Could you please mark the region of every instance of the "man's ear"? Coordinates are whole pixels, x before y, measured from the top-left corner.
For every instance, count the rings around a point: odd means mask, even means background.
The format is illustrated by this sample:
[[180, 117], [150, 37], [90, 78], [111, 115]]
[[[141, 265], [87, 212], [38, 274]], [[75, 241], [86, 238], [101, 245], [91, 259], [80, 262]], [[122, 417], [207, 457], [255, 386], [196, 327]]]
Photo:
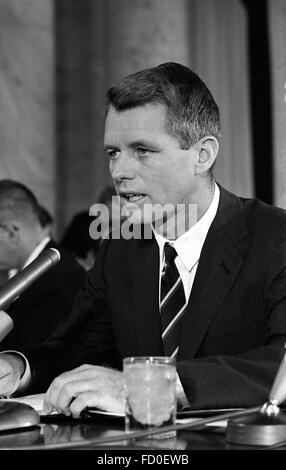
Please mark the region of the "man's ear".
[[212, 167], [215, 161], [218, 154], [219, 148], [219, 144], [217, 139], [213, 136], [205, 136], [196, 144], [198, 147], [198, 158], [195, 167], [195, 172], [197, 175], [205, 173]]

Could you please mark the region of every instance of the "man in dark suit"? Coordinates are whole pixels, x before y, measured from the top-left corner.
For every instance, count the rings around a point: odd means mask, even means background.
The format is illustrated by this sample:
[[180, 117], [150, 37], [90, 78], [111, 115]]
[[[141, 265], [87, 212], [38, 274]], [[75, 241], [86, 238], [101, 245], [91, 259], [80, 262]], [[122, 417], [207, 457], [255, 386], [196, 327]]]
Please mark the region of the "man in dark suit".
[[[73, 256], [61, 249], [61, 260], [38, 279], [15, 300], [5, 311], [14, 319], [14, 326], [12, 330], [3, 340], [0, 345], [1, 350], [19, 349], [24, 346], [44, 341], [52, 334], [61, 319], [69, 316], [75, 296], [82, 286], [84, 281], [85, 271], [78, 265]], [[0, 180], [0, 228], [1, 232], [0, 247], [0, 266], [9, 272], [10, 277], [34, 260], [45, 248], [58, 248], [56, 244], [47, 234], [41, 220], [41, 213], [36, 199], [32, 192], [23, 184], [10, 180]]]
[[[104, 143], [112, 177], [126, 216], [130, 215], [131, 225], [122, 224], [122, 238], [106, 240], [100, 249], [95, 267], [88, 273], [84, 289], [78, 295], [69, 322], [61, 325], [51, 340], [40, 347], [21, 348], [32, 369], [27, 390], [31, 393], [46, 390], [46, 410], [51, 411], [54, 407], [68, 415], [78, 416], [85, 406], [95, 406], [114, 411], [122, 411], [124, 404], [124, 385], [121, 368], [125, 356], [171, 355], [177, 358], [177, 395], [182, 404], [197, 408], [247, 406], [264, 402], [283, 354], [286, 335], [286, 215], [283, 210], [269, 206], [257, 200], [240, 198], [228, 192], [215, 182], [212, 171], [219, 149], [220, 128], [218, 108], [210, 92], [198, 76], [182, 65], [167, 63], [129, 76], [109, 90]], [[17, 387], [25, 368], [22, 359], [13, 355], [3, 355], [0, 362], [3, 377], [0, 381], [0, 393]], [[166, 307], [179, 291], [182, 303], [178, 312], [176, 303], [168, 312], [170, 321], [166, 323]], [[162, 297], [170, 270], [178, 276], [173, 287]], [[141, 233], [135, 228], [143, 222]]]

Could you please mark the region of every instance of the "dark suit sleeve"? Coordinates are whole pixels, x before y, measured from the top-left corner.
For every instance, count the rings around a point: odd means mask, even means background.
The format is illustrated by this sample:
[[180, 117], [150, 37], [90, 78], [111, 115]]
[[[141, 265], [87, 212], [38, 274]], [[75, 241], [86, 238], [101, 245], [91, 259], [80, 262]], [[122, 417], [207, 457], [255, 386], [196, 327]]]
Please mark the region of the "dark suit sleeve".
[[46, 391], [52, 380], [61, 372], [72, 369], [86, 363], [98, 364], [107, 366], [118, 367], [119, 363], [109, 311], [104, 278], [102, 271], [102, 266], [105, 255], [105, 246], [99, 254], [94, 268], [87, 273], [84, 286], [78, 294], [75, 301], [71, 315], [61, 321], [56, 330], [49, 339], [40, 345], [33, 345], [20, 350], [26, 356], [30, 364], [32, 372], [32, 381], [25, 393], [38, 393]]
[[44, 341], [52, 335], [61, 318], [68, 317], [72, 309], [74, 298], [74, 292], [69, 292], [68, 289], [64, 289], [59, 285], [55, 283], [46, 288], [44, 292], [38, 291], [38, 295], [31, 300], [30, 298], [21, 302], [12, 313], [12, 317], [15, 317], [14, 324], [14, 328], [1, 344], [1, 349], [18, 349], [25, 345], [39, 343]]
[[[231, 407], [246, 407], [263, 404], [268, 398], [275, 375], [285, 352], [284, 346], [286, 341], [286, 245], [284, 241], [279, 247], [274, 247], [270, 257], [270, 261], [264, 279], [260, 279], [264, 285], [264, 296], [263, 300], [264, 312], [260, 313], [266, 317], [265, 329], [266, 333], [266, 340], [263, 345], [245, 351], [235, 355], [222, 354], [188, 360], [179, 361], [177, 365], [180, 378], [191, 407], [195, 409]], [[206, 336], [205, 342], [209, 341]]]

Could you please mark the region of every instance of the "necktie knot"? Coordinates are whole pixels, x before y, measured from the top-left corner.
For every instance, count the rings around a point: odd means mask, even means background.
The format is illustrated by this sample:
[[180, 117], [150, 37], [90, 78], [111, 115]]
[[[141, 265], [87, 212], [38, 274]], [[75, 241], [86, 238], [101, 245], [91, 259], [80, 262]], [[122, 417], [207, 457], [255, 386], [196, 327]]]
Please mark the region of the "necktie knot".
[[177, 255], [175, 248], [168, 243], [165, 243], [164, 248], [165, 262], [165, 266], [169, 266], [173, 263], [175, 258]]

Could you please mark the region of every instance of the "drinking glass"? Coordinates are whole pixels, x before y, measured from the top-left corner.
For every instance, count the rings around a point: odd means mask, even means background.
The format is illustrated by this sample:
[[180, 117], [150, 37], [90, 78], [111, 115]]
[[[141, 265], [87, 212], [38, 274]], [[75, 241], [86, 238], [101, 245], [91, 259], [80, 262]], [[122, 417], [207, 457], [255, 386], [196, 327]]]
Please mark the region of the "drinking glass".
[[[176, 416], [176, 365], [175, 358], [156, 356], [150, 356], [148, 357], [129, 357], [124, 359], [123, 364], [123, 368], [125, 383], [126, 406], [125, 415], [125, 428], [127, 432], [157, 428], [167, 425], [175, 424]], [[150, 438], [167, 438], [176, 436], [175, 431], [166, 433], [162, 433], [150, 436]]]

